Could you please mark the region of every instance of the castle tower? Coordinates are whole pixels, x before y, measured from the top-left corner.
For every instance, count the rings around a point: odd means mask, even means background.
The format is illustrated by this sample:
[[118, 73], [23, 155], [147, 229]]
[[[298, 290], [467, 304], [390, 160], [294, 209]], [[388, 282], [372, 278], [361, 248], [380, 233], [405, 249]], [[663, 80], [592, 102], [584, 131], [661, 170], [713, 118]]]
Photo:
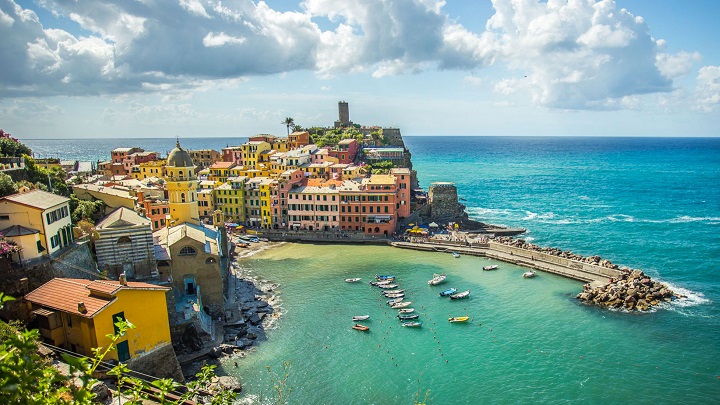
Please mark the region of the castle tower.
[[349, 117], [349, 104], [345, 101], [338, 101], [338, 120], [334, 124], [335, 128], [346, 127], [352, 124]]
[[197, 196], [198, 181], [194, 171], [195, 167], [191, 157], [188, 152], [181, 148], [178, 140], [175, 148], [168, 155], [166, 167], [166, 186], [168, 193], [170, 212], [168, 220], [168, 226], [173, 226], [188, 222], [198, 225], [200, 224]]

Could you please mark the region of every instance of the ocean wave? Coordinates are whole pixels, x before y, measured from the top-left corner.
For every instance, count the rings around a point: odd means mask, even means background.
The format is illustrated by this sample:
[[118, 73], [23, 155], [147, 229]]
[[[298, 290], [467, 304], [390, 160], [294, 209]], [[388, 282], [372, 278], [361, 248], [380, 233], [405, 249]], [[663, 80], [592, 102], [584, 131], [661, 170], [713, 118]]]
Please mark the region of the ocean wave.
[[469, 215], [482, 216], [512, 216], [514, 213], [511, 209], [498, 209], [479, 207], [468, 207], [467, 210]]
[[699, 292], [695, 292], [685, 288], [677, 286], [673, 284], [664, 281], [658, 280], [659, 281], [666, 285], [673, 291], [677, 294], [681, 294], [687, 298], [682, 299], [678, 299], [674, 300], [669, 303], [669, 307], [673, 307], [684, 308], [707, 304], [711, 302], [711, 300], [705, 297], [703, 293]]
[[520, 220], [527, 220], [525, 221], [534, 220], [547, 220], [555, 218], [555, 214], [553, 212], [549, 212], [540, 214], [530, 211], [525, 211], [525, 216]]

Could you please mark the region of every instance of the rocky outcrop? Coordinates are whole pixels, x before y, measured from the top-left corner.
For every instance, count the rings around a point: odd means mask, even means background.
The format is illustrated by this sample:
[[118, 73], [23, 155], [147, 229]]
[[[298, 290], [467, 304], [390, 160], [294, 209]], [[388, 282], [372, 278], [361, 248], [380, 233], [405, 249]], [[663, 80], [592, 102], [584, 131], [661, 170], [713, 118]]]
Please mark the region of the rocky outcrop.
[[587, 283], [583, 288], [583, 292], [578, 294], [576, 298], [587, 303], [609, 308], [615, 308], [619, 309], [645, 311], [664, 302], [669, 302], [677, 298], [684, 298], [683, 296], [675, 293], [665, 284], [655, 281], [639, 270], [632, 270], [624, 273], [618, 278], [605, 285], [593, 288]]

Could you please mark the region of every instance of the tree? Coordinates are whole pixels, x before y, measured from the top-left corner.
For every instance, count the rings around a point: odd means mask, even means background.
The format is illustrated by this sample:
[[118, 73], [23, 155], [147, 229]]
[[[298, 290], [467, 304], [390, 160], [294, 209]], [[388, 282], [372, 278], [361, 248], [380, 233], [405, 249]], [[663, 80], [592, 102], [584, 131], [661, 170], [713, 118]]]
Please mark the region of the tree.
[[2, 197], [17, 193], [17, 185], [15, 184], [10, 176], [4, 173], [0, 173], [0, 197]]
[[0, 156], [11, 157], [20, 157], [25, 154], [30, 156], [32, 153], [31, 149], [9, 134], [0, 129]]
[[105, 212], [105, 203], [101, 200], [92, 201], [80, 200], [74, 194], [70, 194], [70, 209], [72, 213], [72, 221], [77, 223], [83, 220], [86, 220], [92, 223], [95, 223], [103, 217]]
[[288, 136], [289, 136], [291, 127], [294, 128], [295, 125], [294, 120], [292, 117], [286, 117], [282, 124], [286, 125], [287, 129]]

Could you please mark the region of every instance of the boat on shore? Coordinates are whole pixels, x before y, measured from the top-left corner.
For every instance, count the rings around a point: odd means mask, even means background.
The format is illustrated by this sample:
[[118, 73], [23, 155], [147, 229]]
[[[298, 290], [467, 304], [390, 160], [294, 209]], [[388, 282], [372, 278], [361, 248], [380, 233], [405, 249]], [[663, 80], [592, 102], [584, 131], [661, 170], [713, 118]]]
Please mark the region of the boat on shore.
[[498, 265], [487, 265], [489, 266], [484, 266], [482, 269], [486, 271], [496, 270], [498, 267]]
[[471, 291], [467, 290], [460, 293], [454, 294], [449, 297], [454, 300], [456, 299], [460, 299], [465, 298], [468, 296], [469, 296], [470, 292]]
[[416, 310], [413, 308], [402, 308], [398, 310], [399, 314], [406, 314], [414, 312]]
[[432, 279], [428, 281], [428, 284], [431, 285], [437, 285], [445, 281], [447, 276], [443, 273], [441, 274], [434, 274]]
[[353, 316], [352, 319], [354, 321], [361, 321], [366, 320], [370, 318], [370, 315], [363, 315], [359, 316]]
[[360, 324], [356, 324], [352, 326], [352, 329], [363, 331], [368, 331], [370, 328], [367, 326]]
[[401, 320], [407, 320], [416, 319], [420, 316], [417, 314], [400, 314], [396, 316]]
[[408, 307], [413, 303], [410, 301], [406, 301], [408, 302], [398, 302], [394, 304], [391, 304], [391, 308], [394, 309], [399, 309]]
[[456, 293], [458, 289], [454, 288], [449, 288], [439, 293], [440, 296], [443, 297], [450, 296]]
[[536, 272], [531, 270], [532, 271], [530, 271], [523, 273], [522, 277], [525, 278], [532, 278], [536, 276], [537, 275]]
[[467, 316], [463, 316], [461, 317], [452, 317], [448, 318], [448, 321], [451, 323], [465, 322], [469, 320], [469, 317]]
[[357, 282], [361, 280], [361, 278], [348, 278], [344, 280], [345, 282], [349, 283], [353, 283]]
[[422, 321], [405, 321], [401, 323], [403, 327], [421, 327], [422, 325]]

